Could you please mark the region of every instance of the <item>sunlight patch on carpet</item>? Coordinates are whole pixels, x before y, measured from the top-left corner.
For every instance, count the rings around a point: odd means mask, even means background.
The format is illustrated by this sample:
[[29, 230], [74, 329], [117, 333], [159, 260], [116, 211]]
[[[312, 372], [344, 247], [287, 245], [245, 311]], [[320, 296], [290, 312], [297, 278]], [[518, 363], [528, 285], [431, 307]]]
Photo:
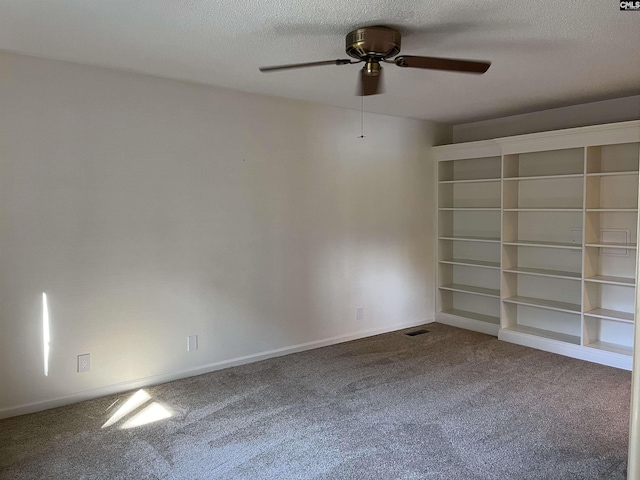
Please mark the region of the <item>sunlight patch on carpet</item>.
[[[121, 428], [126, 429], [132, 428], [144, 425], [168, 418], [172, 416], [171, 412], [165, 407], [159, 403], [154, 401], [125, 422]], [[150, 401], [152, 397], [143, 389], [140, 389], [131, 396], [109, 419], [101, 428], [106, 428], [113, 425], [144, 405]]]
[[165, 407], [156, 402], [153, 402], [133, 417], [125, 422], [122, 427], [124, 429], [134, 428], [140, 426], [145, 425], [164, 419], [171, 417], [172, 415]]

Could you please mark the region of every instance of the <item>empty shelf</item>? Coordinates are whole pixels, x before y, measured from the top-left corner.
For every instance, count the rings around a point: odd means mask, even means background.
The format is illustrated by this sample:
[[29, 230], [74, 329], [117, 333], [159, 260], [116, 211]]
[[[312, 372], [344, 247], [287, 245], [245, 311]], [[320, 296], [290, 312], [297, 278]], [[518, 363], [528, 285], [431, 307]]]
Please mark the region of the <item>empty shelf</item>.
[[505, 208], [504, 211], [507, 212], [582, 212], [582, 208], [545, 208], [541, 207], [541, 208], [532, 207], [530, 208]]
[[583, 173], [573, 173], [571, 174], [563, 174], [547, 175], [529, 176], [525, 176], [505, 177], [503, 181], [538, 180], [554, 179], [571, 178], [578, 178], [583, 177]]
[[515, 240], [513, 241], [505, 241], [503, 245], [528, 246], [532, 247], [555, 248], [560, 248], [573, 249], [577, 250], [581, 249], [581, 245], [579, 244], [560, 242], [537, 241], [527, 240]]
[[492, 289], [481, 287], [457, 284], [448, 284], [450, 285], [439, 286], [440, 289], [458, 292], [491, 297], [500, 298], [500, 291], [497, 289]]
[[620, 354], [629, 356], [633, 356], [633, 347], [626, 346], [612, 343], [600, 341], [596, 341], [591, 343], [584, 345], [588, 347], [606, 351]]
[[579, 304], [575, 304], [551, 300], [520, 296], [513, 296], [515, 297], [504, 298], [503, 301], [505, 302], [532, 307], [541, 308], [569, 313], [575, 313], [579, 314], [581, 310], [581, 306]]
[[559, 341], [576, 345], [580, 345], [580, 337], [573, 335], [556, 332], [537, 328], [520, 325], [515, 325], [504, 329], [504, 330], [521, 333], [538, 337], [541, 337]]
[[611, 248], [632, 249], [636, 249], [638, 244], [632, 243], [588, 243], [584, 245], [587, 247], [606, 248]]
[[500, 318], [496, 316], [492, 316], [463, 310], [455, 309], [451, 309], [440, 312], [442, 313], [470, 319], [498, 325], [500, 324]]
[[638, 208], [587, 208], [586, 211], [589, 212], [601, 212], [605, 213], [609, 212], [614, 213], [634, 213], [638, 212]]
[[638, 170], [633, 170], [631, 171], [625, 171], [605, 172], [601, 172], [587, 173], [587, 176], [591, 176], [595, 177], [600, 176], [619, 176], [634, 175], [638, 175]]
[[498, 182], [502, 181], [500, 177], [492, 177], [488, 178], [467, 179], [455, 180], [443, 180], [439, 181], [440, 184], [444, 184], [467, 183], [481, 183]]
[[504, 269], [504, 272], [522, 274], [542, 276], [549, 277], [570, 279], [573, 280], [581, 280], [581, 273], [572, 272], [566, 271], [560, 271], [544, 269], [533, 268], [527, 267], [514, 267], [512, 268]]
[[622, 322], [627, 323], [634, 323], [634, 314], [632, 313], [608, 309], [598, 308], [584, 312], [584, 315], [587, 316], [610, 320]]
[[500, 211], [500, 207], [443, 207], [438, 209], [441, 211]]
[[476, 267], [496, 269], [500, 269], [500, 263], [498, 262], [483, 261], [467, 259], [452, 259], [440, 260], [440, 263], [450, 264], [455, 265]]
[[596, 275], [591, 277], [585, 278], [585, 282], [590, 282], [608, 284], [626, 286], [635, 286], [635, 279], [633, 278], [622, 277], [612, 276]]
[[440, 236], [439, 239], [442, 240], [463, 241], [472, 242], [480, 242], [499, 243], [501, 238], [497, 237], [488, 237], [466, 236], [462, 237], [454, 236]]

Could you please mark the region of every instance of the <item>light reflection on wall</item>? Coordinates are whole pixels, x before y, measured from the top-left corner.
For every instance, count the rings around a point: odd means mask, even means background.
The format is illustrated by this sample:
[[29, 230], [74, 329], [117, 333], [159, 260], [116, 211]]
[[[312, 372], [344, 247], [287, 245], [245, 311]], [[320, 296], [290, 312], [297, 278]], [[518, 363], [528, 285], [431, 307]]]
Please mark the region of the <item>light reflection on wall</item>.
[[[124, 423], [120, 428], [127, 429], [137, 427], [171, 417], [172, 413], [165, 407], [157, 402], [152, 402]], [[151, 400], [151, 396], [143, 389], [140, 389], [131, 396], [107, 421], [101, 428], [106, 428], [116, 423], [128, 415], [141, 407]]]
[[50, 338], [49, 312], [48, 309], [47, 295], [44, 291], [42, 295], [43, 301], [43, 305], [42, 309], [43, 313], [43, 345], [44, 367], [44, 375], [48, 377], [49, 367]]

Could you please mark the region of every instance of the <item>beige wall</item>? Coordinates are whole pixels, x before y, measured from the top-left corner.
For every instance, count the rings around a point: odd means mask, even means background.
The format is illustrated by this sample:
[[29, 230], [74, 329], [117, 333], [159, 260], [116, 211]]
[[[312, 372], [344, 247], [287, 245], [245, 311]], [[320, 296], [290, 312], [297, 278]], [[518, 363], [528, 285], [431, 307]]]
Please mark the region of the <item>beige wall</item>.
[[453, 126], [453, 142], [458, 143], [531, 133], [586, 126], [627, 121], [640, 119], [640, 95], [563, 107], [488, 120], [461, 124]]
[[[360, 112], [194, 85], [129, 73], [0, 53], [0, 386], [0, 415], [6, 416], [200, 372], [261, 357], [426, 322], [433, 318], [433, 225], [432, 170], [429, 148], [445, 130], [425, 122], [365, 114], [365, 139], [359, 139]], [[50, 376], [43, 374], [42, 291], [48, 293], [51, 322]], [[91, 373], [76, 374], [77, 354], [91, 353]], [[187, 353], [186, 336], [199, 335], [199, 351]], [[356, 320], [355, 309], [364, 306], [365, 320]]]

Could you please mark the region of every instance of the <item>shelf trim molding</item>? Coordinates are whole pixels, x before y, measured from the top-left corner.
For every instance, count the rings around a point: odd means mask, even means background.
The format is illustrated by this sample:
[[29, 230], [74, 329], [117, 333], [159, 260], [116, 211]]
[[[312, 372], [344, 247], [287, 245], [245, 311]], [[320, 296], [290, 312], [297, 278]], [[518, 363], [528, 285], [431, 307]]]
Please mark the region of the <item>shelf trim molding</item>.
[[462, 160], [483, 159], [495, 157], [501, 157], [502, 153], [500, 146], [494, 139], [480, 141], [468, 142], [457, 144], [450, 144], [431, 147], [435, 162]]
[[591, 146], [599, 146], [613, 144], [640, 142], [640, 119], [626, 122], [619, 122], [603, 125], [597, 125], [573, 128], [499, 138], [495, 139], [496, 143], [501, 146], [503, 155], [575, 148], [585, 148]]

